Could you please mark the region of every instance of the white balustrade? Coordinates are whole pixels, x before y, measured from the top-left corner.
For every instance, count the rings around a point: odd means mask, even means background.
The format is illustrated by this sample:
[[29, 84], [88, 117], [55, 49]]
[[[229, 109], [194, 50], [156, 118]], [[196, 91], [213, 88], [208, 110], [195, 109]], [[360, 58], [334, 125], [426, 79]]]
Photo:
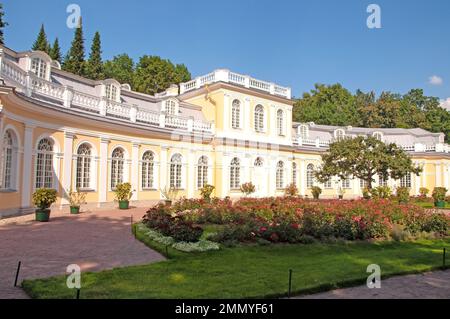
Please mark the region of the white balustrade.
[[112, 101], [107, 101], [106, 106], [106, 114], [115, 117], [127, 119], [130, 119], [130, 116], [131, 106], [125, 104], [119, 103]]
[[186, 118], [178, 117], [176, 116], [166, 115], [165, 120], [165, 127], [175, 128], [182, 129], [187, 129], [188, 127], [188, 119]]
[[31, 80], [32, 90], [37, 94], [43, 95], [47, 97], [53, 98], [62, 101], [63, 99], [65, 90], [64, 86], [58, 85], [45, 80], [31, 74], [30, 73]]
[[210, 132], [212, 129], [212, 123], [209, 122], [195, 121], [193, 123], [193, 129], [194, 131], [205, 132]]
[[26, 76], [27, 78], [27, 73], [18, 66], [13, 63], [9, 62], [4, 58], [2, 60], [1, 71], [1, 75], [6, 77], [11, 80], [15, 82], [21, 86], [21, 87], [25, 87], [27, 83]]
[[159, 117], [160, 117], [159, 113], [153, 112], [146, 110], [142, 109], [138, 109], [136, 119], [137, 122], [147, 123], [147, 124], [159, 126]]
[[76, 91], [74, 91], [73, 96], [72, 103], [75, 107], [88, 111], [98, 113], [100, 112], [100, 100], [102, 100], [98, 97], [83, 93]]

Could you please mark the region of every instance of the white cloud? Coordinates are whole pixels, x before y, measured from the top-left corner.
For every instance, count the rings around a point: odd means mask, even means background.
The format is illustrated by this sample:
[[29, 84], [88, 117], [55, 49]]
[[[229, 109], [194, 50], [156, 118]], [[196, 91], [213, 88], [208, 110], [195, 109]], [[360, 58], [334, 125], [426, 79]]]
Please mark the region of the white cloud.
[[441, 105], [440, 103], [441, 107], [442, 107], [450, 111], [450, 98], [445, 99], [447, 100], [441, 100]]
[[440, 77], [436, 75], [432, 75], [434, 76], [429, 77], [429, 83], [432, 85], [442, 85], [443, 83], [443, 79]]

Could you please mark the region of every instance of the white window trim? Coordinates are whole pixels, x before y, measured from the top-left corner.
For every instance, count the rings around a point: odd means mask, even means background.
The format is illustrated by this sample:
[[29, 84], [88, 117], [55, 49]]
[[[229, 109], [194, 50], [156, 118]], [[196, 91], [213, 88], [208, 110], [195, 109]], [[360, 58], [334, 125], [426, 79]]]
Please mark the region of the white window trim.
[[[159, 169], [160, 167], [156, 151], [151, 149], [144, 149], [141, 153], [139, 159], [139, 169], [138, 171], [139, 177], [138, 181], [139, 185], [139, 190], [143, 192], [153, 191], [158, 190], [159, 186]], [[153, 154], [153, 187], [149, 188], [144, 188], [143, 185], [143, 156], [148, 152], [152, 152]]]
[[53, 158], [52, 185], [51, 189], [55, 189], [59, 193], [59, 178], [58, 174], [60, 173], [60, 160], [63, 159], [63, 154], [61, 153], [61, 149], [59, 144], [57, 140], [47, 133], [44, 133], [38, 137], [35, 143], [33, 151], [34, 160], [33, 183], [32, 189], [34, 193], [36, 191], [37, 167], [37, 153], [38, 155], [37, 148], [40, 141], [45, 138], [52, 140], [53, 144]]
[[80, 140], [82, 141], [78, 142], [74, 149], [74, 152], [72, 156], [72, 190], [76, 192], [77, 180], [77, 171], [78, 151], [79, 147], [84, 144], [88, 144], [91, 148], [91, 157], [90, 178], [90, 184], [89, 188], [81, 188], [80, 191], [85, 192], [97, 192], [97, 187], [98, 171], [99, 159], [97, 150], [94, 144], [89, 141], [85, 140]]
[[129, 153], [126, 147], [122, 145], [115, 145], [111, 147], [111, 150], [108, 159], [108, 188], [109, 192], [114, 192], [114, 190], [116, 190], [111, 187], [112, 178], [111, 180], [112, 174], [112, 155], [117, 148], [122, 148], [124, 152], [124, 156], [123, 161], [124, 161], [123, 174], [123, 183], [129, 183], [130, 181], [129, 171], [130, 172], [129, 166], [131, 165], [131, 161], [129, 155]]
[[[0, 189], [1, 192], [20, 192], [20, 181], [19, 177], [20, 173], [19, 171], [20, 163], [20, 155], [22, 152], [22, 145], [20, 140], [20, 136], [14, 125], [8, 124], [3, 130], [1, 137], [3, 143], [3, 139], [7, 131], [12, 131], [13, 135], [12, 137], [13, 141], [12, 163], [11, 172], [11, 186], [6, 189]], [[0, 170], [3, 166], [0, 163]]]

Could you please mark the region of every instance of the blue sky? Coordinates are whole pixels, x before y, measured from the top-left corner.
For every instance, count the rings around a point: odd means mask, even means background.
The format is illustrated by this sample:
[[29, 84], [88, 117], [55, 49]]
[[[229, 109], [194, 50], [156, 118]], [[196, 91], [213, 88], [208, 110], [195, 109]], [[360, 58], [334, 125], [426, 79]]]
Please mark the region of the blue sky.
[[[6, 28], [6, 45], [16, 50], [28, 50], [35, 39], [41, 23], [45, 24], [47, 34], [51, 40], [58, 36], [65, 55], [73, 36], [73, 30], [66, 26], [66, 6], [74, 2], [81, 6], [87, 49], [96, 30], [101, 31], [104, 59], [126, 52], [136, 60], [143, 54], [159, 55], [176, 63], [185, 63], [195, 77], [218, 68], [228, 68], [234, 71], [292, 87], [295, 97], [313, 88], [314, 83], [341, 83], [352, 91], [357, 89], [381, 91], [386, 90], [403, 93], [412, 88], [423, 88], [426, 94], [445, 99], [450, 97], [450, 24], [448, 18], [450, 11], [450, 0], [373, 0], [369, 1], [353, 0], [296, 0], [233, 0], [157, 1], [129, 0], [125, 1], [103, 0], [42, 0], [38, 1], [20, 0], [7, 0], [3, 2], [9, 27]], [[381, 29], [369, 29], [366, 25], [367, 14], [366, 9], [371, 2], [381, 6]], [[430, 76], [438, 76], [436, 83], [443, 82], [438, 85], [429, 83]]]

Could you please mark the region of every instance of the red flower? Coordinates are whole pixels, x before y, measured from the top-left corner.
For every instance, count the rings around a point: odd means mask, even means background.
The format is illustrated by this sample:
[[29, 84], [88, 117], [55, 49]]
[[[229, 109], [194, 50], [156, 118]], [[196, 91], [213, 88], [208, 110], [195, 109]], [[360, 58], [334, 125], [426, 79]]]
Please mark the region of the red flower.
[[260, 230], [260, 232], [264, 232], [268, 230], [267, 229], [266, 227], [261, 227]]
[[299, 224], [298, 223], [294, 223], [290, 225], [292, 226], [291, 227], [295, 229], [299, 229]]

